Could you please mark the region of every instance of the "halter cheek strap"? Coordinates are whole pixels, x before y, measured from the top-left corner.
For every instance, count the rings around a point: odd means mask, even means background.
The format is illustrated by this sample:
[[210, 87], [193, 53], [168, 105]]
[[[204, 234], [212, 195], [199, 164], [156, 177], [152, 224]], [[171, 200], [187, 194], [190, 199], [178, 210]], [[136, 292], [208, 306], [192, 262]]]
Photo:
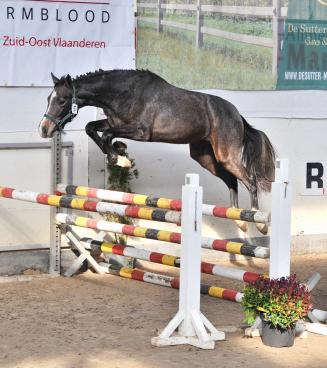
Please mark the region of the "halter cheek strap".
[[78, 112], [78, 107], [76, 99], [76, 94], [74, 84], [73, 86], [73, 92], [71, 108], [69, 112], [61, 119], [57, 119], [54, 117], [50, 115], [45, 113], [44, 116], [45, 117], [56, 125], [58, 132], [62, 132], [66, 123], [71, 121], [74, 119]]

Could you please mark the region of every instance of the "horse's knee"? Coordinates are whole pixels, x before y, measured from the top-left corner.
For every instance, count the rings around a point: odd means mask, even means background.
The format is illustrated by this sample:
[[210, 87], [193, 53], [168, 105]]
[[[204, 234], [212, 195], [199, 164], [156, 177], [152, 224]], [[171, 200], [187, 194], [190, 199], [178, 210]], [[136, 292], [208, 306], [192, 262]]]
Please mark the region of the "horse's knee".
[[90, 136], [94, 135], [97, 131], [95, 122], [92, 121], [92, 122], [87, 123], [85, 127], [85, 131], [88, 136]]

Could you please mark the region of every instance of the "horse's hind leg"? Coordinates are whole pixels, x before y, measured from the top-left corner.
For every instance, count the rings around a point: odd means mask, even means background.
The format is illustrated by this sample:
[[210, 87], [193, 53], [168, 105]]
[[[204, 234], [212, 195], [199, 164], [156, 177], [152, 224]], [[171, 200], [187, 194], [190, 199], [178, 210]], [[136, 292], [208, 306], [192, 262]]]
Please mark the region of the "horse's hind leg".
[[[227, 171], [225, 169], [216, 159], [212, 149], [211, 144], [205, 141], [198, 141], [198, 142], [190, 144], [190, 154], [192, 158], [211, 173], [216, 176], [222, 179], [229, 189], [230, 193], [230, 203], [231, 207], [238, 208], [238, 183], [236, 177]], [[236, 220], [238, 227], [244, 231], [248, 230], [247, 229], [247, 223], [243, 221]]]
[[[254, 210], [258, 210], [259, 208], [258, 204], [257, 191], [256, 186], [254, 186], [254, 187], [251, 191], [250, 189], [250, 194], [251, 208]], [[265, 235], [268, 233], [268, 226], [267, 224], [259, 223], [255, 223], [256, 227], [257, 227], [258, 231]]]

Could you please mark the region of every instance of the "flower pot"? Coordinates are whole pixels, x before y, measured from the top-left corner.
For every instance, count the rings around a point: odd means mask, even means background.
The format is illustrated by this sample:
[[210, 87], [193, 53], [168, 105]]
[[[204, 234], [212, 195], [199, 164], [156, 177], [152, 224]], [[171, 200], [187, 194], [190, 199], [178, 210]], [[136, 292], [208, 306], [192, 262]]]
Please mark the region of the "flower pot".
[[295, 332], [295, 327], [287, 330], [281, 330], [269, 325], [266, 321], [262, 320], [262, 336], [261, 336], [263, 344], [272, 347], [288, 347], [293, 346], [294, 342]]

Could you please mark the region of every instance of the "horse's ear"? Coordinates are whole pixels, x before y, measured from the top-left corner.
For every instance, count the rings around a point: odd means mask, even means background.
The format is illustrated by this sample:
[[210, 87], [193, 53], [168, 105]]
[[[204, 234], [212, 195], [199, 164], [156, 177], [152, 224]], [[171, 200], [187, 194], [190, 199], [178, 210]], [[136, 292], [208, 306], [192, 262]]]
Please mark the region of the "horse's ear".
[[59, 78], [57, 78], [51, 71], [51, 75], [54, 85], [58, 84], [59, 80], [60, 82]]
[[67, 87], [71, 88], [73, 84], [71, 76], [69, 75], [70, 74], [66, 75], [65, 79], [65, 83]]

